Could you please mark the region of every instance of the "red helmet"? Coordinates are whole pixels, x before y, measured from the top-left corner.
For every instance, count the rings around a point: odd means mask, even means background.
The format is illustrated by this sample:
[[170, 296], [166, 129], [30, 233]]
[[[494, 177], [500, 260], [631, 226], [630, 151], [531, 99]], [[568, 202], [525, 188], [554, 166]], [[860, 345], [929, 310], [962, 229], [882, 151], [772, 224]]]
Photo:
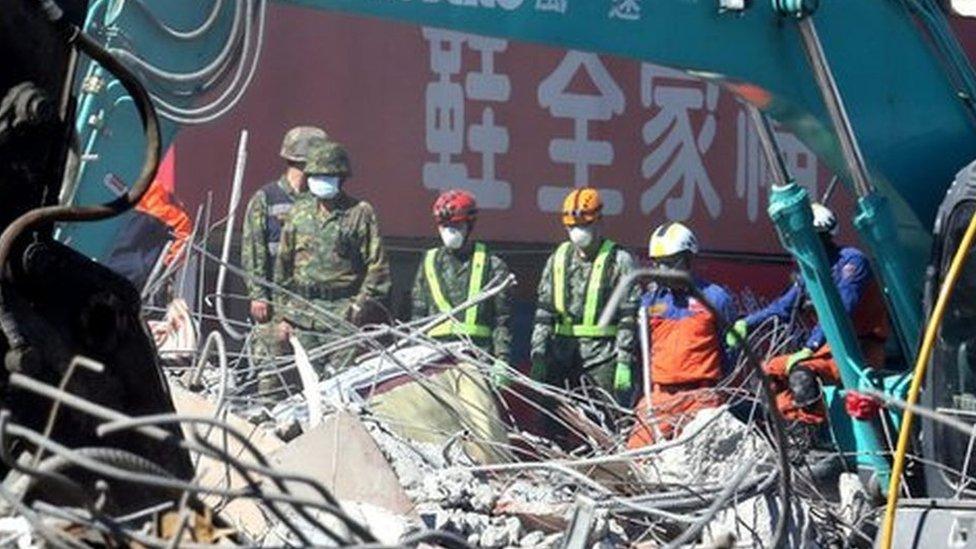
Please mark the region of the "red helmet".
[[472, 222], [476, 219], [477, 213], [477, 206], [475, 198], [471, 193], [461, 190], [450, 190], [441, 194], [434, 203], [433, 208], [433, 215], [436, 222], [440, 225], [449, 223], [466, 222]]

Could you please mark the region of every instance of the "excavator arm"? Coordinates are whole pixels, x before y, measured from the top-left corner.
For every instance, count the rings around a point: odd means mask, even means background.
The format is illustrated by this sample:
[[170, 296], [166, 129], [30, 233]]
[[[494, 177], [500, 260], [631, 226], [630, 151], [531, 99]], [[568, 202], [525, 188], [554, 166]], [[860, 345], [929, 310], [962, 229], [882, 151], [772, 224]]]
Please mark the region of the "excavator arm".
[[[976, 156], [976, 80], [936, 0], [880, 0], [868, 2], [795, 0], [664, 0], [276, 0], [308, 8], [442, 28], [624, 57], [674, 68], [719, 84], [795, 134], [835, 172], [858, 202], [857, 229], [881, 279], [906, 357], [913, 356], [920, 328], [923, 276], [932, 245], [930, 231], [943, 194], [957, 171]], [[234, 96], [244, 90], [260, 54], [266, 0], [171, 3], [163, 0], [100, 0], [94, 3], [86, 26], [147, 79], [165, 120], [162, 134], [168, 143], [186, 125], [211, 121], [234, 108]], [[111, 198], [109, 181], [131, 181], [137, 168], [127, 152], [138, 147], [138, 122], [120, 89], [90, 66], [78, 118], [81, 149], [78, 183], [70, 198], [83, 204]], [[845, 386], [864, 370], [849, 323], [841, 312], [822, 251], [810, 237], [809, 222], [802, 214], [806, 196], [796, 196], [792, 215], [778, 215], [781, 237], [801, 265], [827, 337], [845, 371]], [[91, 256], [100, 257], [114, 234], [110, 224], [97, 227], [64, 226], [62, 236]], [[224, 95], [213, 87], [221, 74], [234, 79]], [[786, 211], [774, 204], [770, 213]]]

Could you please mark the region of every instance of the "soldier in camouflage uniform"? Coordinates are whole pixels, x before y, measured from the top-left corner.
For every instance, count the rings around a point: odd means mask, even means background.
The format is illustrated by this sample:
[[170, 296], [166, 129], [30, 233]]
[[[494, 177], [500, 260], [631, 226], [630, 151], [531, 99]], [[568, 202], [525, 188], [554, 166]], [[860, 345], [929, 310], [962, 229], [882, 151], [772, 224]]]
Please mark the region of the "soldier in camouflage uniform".
[[[271, 281], [283, 225], [296, 199], [307, 191], [304, 170], [309, 140], [313, 138], [327, 138], [326, 132], [318, 128], [307, 126], [297, 126], [288, 131], [284, 137], [280, 152], [280, 157], [286, 161], [286, 170], [279, 178], [264, 185], [254, 194], [248, 203], [243, 225], [241, 261], [242, 267], [251, 276], [244, 278], [250, 303], [250, 315], [257, 324], [251, 337], [251, 351], [255, 364], [266, 362], [275, 355], [276, 339], [271, 321], [273, 314], [271, 305], [273, 301], [271, 290], [257, 281]], [[264, 394], [278, 386], [277, 376], [263, 376], [259, 382], [259, 391]]]
[[[372, 303], [382, 303], [387, 299], [390, 288], [390, 272], [374, 209], [368, 202], [349, 196], [342, 188], [352, 173], [346, 150], [341, 144], [320, 138], [310, 140], [305, 170], [310, 194], [298, 200], [283, 231], [274, 271], [274, 281], [323, 309], [357, 324], [362, 323]], [[294, 330], [303, 345], [311, 349], [326, 340], [320, 334], [334, 332], [335, 325], [302, 302], [287, 295], [278, 295], [275, 300], [279, 339], [284, 342]]]
[[606, 328], [600, 328], [597, 323], [603, 307], [619, 280], [633, 268], [634, 260], [628, 252], [598, 233], [603, 204], [596, 190], [591, 188], [575, 189], [566, 199], [563, 209], [563, 223], [568, 229], [570, 241], [562, 243], [548, 260], [540, 280], [531, 349], [532, 379], [562, 386], [577, 386], [582, 375], [587, 374], [603, 389], [619, 398], [628, 394], [633, 386], [633, 367], [635, 363], [635, 319], [638, 292], [635, 288], [619, 308], [613, 322]]
[[[470, 238], [477, 216], [477, 205], [474, 197], [465, 191], [451, 190], [441, 194], [434, 203], [433, 213], [443, 245], [427, 251], [417, 272], [412, 292], [412, 318], [418, 319], [449, 311], [458, 305], [477, 296], [489, 281], [508, 278], [510, 270], [502, 259], [488, 251], [487, 246]], [[511, 307], [508, 289], [474, 307], [457, 313], [453, 321], [449, 320], [431, 329], [428, 335], [438, 339], [450, 339], [469, 336], [473, 343], [494, 355], [497, 361], [494, 376], [496, 383], [503, 383], [507, 381], [503, 374], [510, 357], [511, 334], [508, 325]]]

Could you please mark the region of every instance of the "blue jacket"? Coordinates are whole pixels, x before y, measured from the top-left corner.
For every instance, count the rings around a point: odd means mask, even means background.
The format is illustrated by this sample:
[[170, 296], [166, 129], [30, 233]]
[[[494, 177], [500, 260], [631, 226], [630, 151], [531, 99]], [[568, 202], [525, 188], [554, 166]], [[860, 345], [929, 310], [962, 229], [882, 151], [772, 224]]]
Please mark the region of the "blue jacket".
[[[855, 316], [855, 311], [862, 298], [873, 281], [871, 269], [868, 259], [861, 251], [853, 247], [842, 247], [827, 253], [832, 262], [831, 273], [845, 311], [850, 315], [855, 325], [864, 324]], [[746, 317], [745, 321], [750, 330], [767, 319], [774, 316], [784, 321], [789, 321], [794, 308], [802, 306], [802, 301], [807, 297], [802, 277], [797, 276], [795, 281], [784, 294], [763, 309]], [[817, 324], [811, 331], [804, 345], [808, 349], [817, 350], [827, 341], [821, 326]]]

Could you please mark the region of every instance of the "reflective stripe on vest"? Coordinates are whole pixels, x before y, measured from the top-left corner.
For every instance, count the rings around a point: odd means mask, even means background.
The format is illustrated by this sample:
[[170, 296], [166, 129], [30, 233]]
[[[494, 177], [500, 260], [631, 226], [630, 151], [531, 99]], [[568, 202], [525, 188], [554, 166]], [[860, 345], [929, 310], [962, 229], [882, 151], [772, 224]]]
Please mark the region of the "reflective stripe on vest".
[[[431, 329], [427, 334], [431, 337], [443, 337], [453, 335], [466, 335], [472, 337], [486, 338], [491, 336], [491, 328], [477, 323], [479, 308], [477, 304], [466, 309], [463, 323], [452, 319], [448, 319]], [[436, 259], [437, 249], [432, 249], [427, 251], [424, 262], [425, 276], [435, 304], [441, 313], [446, 313], [454, 309], [444, 294], [436, 270]], [[471, 261], [471, 270], [468, 287], [467, 301], [474, 299], [481, 293], [487, 257], [487, 247], [481, 243], [476, 243]]]
[[570, 250], [572, 245], [568, 242], [562, 243], [555, 253], [553, 269], [553, 277], [554, 307], [559, 317], [554, 329], [557, 335], [573, 337], [614, 337], [617, 333], [617, 326], [599, 327], [597, 320], [599, 309], [599, 301], [606, 264], [616, 245], [610, 240], [606, 238], [600, 248], [592, 268], [587, 285], [582, 323], [574, 325], [572, 317], [568, 314], [566, 306], [566, 267]]

